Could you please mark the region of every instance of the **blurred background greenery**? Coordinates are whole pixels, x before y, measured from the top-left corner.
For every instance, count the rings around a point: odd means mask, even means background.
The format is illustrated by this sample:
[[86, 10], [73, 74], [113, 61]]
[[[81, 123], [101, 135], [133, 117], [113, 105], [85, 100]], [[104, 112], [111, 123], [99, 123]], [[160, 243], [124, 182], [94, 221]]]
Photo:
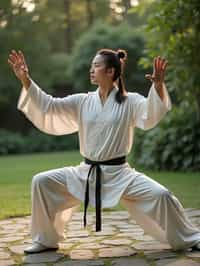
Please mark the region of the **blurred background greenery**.
[[97, 50], [101, 48], [126, 49], [128, 53], [128, 60], [125, 75], [127, 90], [138, 92], [146, 96], [151, 84], [145, 80], [144, 75], [152, 71], [152, 60], [154, 56], [160, 55], [166, 58], [169, 62], [166, 80], [167, 87], [172, 98], [173, 108], [156, 128], [143, 132], [137, 128], [135, 142], [131, 154], [131, 161], [141, 167], [159, 170], [163, 169], [168, 170], [200, 171], [200, 57], [199, 49], [200, 41], [200, 2], [196, 0], [103, 0], [1, 0], [0, 9], [0, 156], [11, 154], [78, 150], [79, 146], [77, 134], [57, 137], [45, 134], [34, 128], [32, 124], [16, 108], [21, 86], [9, 68], [7, 61], [8, 55], [11, 49], [22, 50], [25, 54], [32, 78], [40, 85], [43, 90], [57, 97], [63, 97], [74, 93], [91, 91], [97, 89], [90, 85], [88, 73], [91, 61]]

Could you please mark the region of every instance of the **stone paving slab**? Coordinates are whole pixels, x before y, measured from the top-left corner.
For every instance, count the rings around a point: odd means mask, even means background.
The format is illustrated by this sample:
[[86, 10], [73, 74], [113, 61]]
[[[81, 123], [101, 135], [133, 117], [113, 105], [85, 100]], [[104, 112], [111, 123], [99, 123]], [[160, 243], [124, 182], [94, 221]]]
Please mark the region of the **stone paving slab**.
[[[152, 250], [150, 251], [145, 251], [144, 253], [146, 257], [147, 258], [151, 260], [162, 260], [167, 258], [167, 259], [171, 258], [175, 258], [178, 257], [178, 253], [177, 252], [169, 251], [170, 250], [156, 251]], [[180, 257], [183, 253], [181, 254], [180, 252]]]
[[[65, 226], [65, 239], [59, 243], [59, 250], [29, 255], [24, 254], [24, 249], [29, 246], [32, 242], [30, 235], [30, 216], [13, 218], [0, 221], [0, 266], [14, 265], [41, 266], [47, 265], [64, 266], [127, 266], [131, 265], [138, 266], [200, 266], [200, 252], [192, 252], [186, 251], [178, 252], [174, 252], [168, 244], [161, 243], [145, 233], [141, 227], [130, 217], [127, 211], [115, 211], [111, 212], [105, 211], [102, 218], [103, 224], [101, 232], [95, 232], [95, 214], [90, 212], [88, 215], [88, 225], [84, 229], [82, 225], [83, 212], [77, 212], [72, 216], [72, 220]], [[200, 228], [200, 210], [190, 208], [185, 210], [186, 213], [197, 227]]]

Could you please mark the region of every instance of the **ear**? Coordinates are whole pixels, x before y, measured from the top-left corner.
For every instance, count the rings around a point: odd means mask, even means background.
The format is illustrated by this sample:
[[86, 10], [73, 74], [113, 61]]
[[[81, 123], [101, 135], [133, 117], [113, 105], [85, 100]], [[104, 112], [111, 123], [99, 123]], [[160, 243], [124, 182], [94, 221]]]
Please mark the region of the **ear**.
[[114, 68], [108, 68], [107, 71], [108, 75], [112, 77], [114, 76], [115, 70]]

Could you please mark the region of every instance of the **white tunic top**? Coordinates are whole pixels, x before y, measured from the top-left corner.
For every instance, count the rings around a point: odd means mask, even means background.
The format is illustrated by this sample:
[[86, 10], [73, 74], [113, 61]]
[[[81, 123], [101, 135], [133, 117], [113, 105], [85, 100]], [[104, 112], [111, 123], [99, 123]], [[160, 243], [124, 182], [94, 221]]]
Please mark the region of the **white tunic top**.
[[[114, 98], [118, 88], [114, 87], [103, 106], [99, 94], [99, 88], [94, 91], [86, 93], [79, 93], [60, 98], [53, 97], [44, 92], [36, 83], [32, 81], [28, 91], [23, 87], [18, 102], [18, 107], [35, 126], [42, 131], [54, 135], [61, 135], [73, 133], [78, 131], [79, 137], [80, 151], [81, 155], [95, 161], [103, 161], [127, 155], [130, 151], [133, 143], [134, 132], [134, 128], [138, 127], [145, 130], [152, 128], [161, 120], [167, 111], [171, 109], [171, 101], [168, 93], [166, 87], [164, 87], [164, 100], [162, 101], [153, 85], [151, 87], [147, 98], [137, 93], [128, 92], [128, 97], [122, 104], [118, 104]], [[138, 173], [127, 162], [122, 165], [101, 165], [102, 173], [102, 207], [111, 207], [118, 203], [121, 196], [128, 185]], [[90, 165], [81, 162], [80, 166], [70, 167], [72, 176], [67, 181], [67, 185], [70, 192], [81, 200], [84, 201], [84, 195], [85, 183]], [[95, 205], [95, 183], [91, 177], [90, 184], [90, 204]]]

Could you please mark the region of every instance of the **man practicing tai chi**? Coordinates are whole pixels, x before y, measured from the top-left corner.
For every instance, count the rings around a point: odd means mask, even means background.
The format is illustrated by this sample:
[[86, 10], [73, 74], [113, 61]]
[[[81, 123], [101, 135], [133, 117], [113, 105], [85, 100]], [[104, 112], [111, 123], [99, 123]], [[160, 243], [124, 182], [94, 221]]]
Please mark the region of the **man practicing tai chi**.
[[11, 51], [8, 62], [22, 85], [22, 89], [17, 106], [34, 125], [43, 132], [54, 135], [63, 135], [79, 131], [80, 152], [84, 159], [80, 164], [42, 172], [33, 176], [31, 191], [32, 208], [31, 217], [31, 236], [34, 244], [24, 250], [26, 254], [58, 249], [60, 241], [64, 239], [64, 232], [65, 224], [69, 222], [75, 207], [84, 201], [84, 214], [83, 221], [85, 227], [87, 223], [86, 215], [88, 203], [96, 208], [96, 231], [101, 231], [101, 209], [112, 207], [120, 201], [126, 206], [131, 217], [148, 233], [160, 241], [169, 243], [173, 250], [178, 250], [192, 248], [192, 250], [200, 250], [200, 232], [188, 219], [180, 202], [169, 190], [143, 173], [137, 171], [126, 162], [126, 158], [132, 147], [134, 131], [135, 126], [144, 130], [152, 128], [158, 123], [171, 108], [170, 98], [164, 83], [164, 77], [167, 64], [166, 60], [159, 57], [154, 58], [153, 73], [145, 76], [153, 82], [147, 97], [131, 92], [127, 92], [124, 85], [122, 76], [127, 54], [122, 50], [115, 51], [108, 49], [102, 49], [97, 52], [92, 61], [90, 71], [90, 79], [92, 84], [98, 85], [97, 90], [86, 93], [78, 93], [62, 98], [53, 97], [45, 92], [32, 80], [22, 52]]

